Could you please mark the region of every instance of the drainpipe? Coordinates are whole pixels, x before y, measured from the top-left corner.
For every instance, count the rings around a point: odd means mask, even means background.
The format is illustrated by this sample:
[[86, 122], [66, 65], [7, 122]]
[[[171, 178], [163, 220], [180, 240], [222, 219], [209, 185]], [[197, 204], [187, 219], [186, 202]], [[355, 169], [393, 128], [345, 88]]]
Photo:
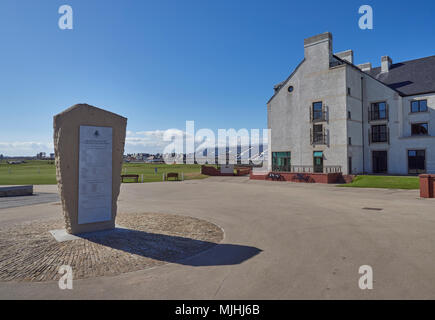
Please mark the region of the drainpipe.
[[363, 77], [361, 77], [361, 100], [362, 122], [362, 144], [363, 170], [363, 174], [365, 174], [365, 153], [364, 155], [365, 149], [365, 140], [364, 138], [365, 134], [364, 125], [364, 98]]

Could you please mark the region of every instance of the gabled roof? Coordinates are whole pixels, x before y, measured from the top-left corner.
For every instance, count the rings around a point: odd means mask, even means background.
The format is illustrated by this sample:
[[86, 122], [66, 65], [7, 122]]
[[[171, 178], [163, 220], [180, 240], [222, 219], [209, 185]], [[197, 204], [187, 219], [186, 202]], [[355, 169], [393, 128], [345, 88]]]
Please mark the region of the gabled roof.
[[435, 56], [430, 56], [428, 57], [392, 64], [388, 72], [381, 73], [381, 67], [373, 68], [368, 74], [395, 90], [399, 92], [403, 96], [408, 96], [427, 93], [435, 92]]
[[273, 96], [268, 100], [267, 105], [279, 92], [292, 77], [296, 72], [301, 65], [302, 65], [305, 60], [305, 57], [298, 65], [290, 75], [287, 79], [278, 84], [274, 86], [275, 92]]
[[[355, 65], [334, 55], [334, 58], [338, 60], [338, 64], [347, 64], [366, 74], [397, 92], [402, 96], [409, 96], [428, 93], [435, 93], [435, 56], [431, 56], [423, 58], [392, 64], [388, 72], [381, 73], [381, 67], [374, 68], [366, 72], [362, 71]], [[276, 85], [274, 95], [269, 99], [268, 103], [273, 99], [292, 77], [300, 66], [305, 60], [305, 58], [295, 69], [289, 77], [284, 81]]]

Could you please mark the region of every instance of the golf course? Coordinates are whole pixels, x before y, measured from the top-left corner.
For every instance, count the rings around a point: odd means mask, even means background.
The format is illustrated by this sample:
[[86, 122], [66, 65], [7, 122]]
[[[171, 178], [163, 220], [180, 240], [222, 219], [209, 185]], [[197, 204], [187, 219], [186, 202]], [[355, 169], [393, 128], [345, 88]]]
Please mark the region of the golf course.
[[[56, 184], [56, 171], [54, 161], [40, 160], [29, 160], [24, 163], [18, 164], [7, 164], [5, 160], [0, 163], [0, 185], [19, 185], [32, 184], [36, 185], [51, 184]], [[122, 174], [138, 174], [140, 177], [140, 182], [143, 174], [143, 182], [153, 182], [162, 181], [163, 175], [169, 172], [176, 172], [183, 176], [185, 180], [196, 179], [202, 179], [208, 177], [200, 173], [201, 165], [177, 164], [170, 165], [166, 164], [132, 163], [124, 163], [122, 171]]]

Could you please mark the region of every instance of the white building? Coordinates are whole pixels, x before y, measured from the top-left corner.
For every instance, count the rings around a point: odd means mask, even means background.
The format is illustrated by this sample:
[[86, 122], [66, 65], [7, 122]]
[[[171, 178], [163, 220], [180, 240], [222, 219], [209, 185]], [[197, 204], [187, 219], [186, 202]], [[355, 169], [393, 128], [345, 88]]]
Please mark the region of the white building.
[[344, 52], [332, 54], [332, 34], [324, 33], [304, 40], [304, 56], [303, 60], [286, 80], [275, 86], [275, 93], [267, 104], [268, 118], [268, 126], [271, 131], [269, 161], [271, 171], [287, 171], [298, 172], [302, 171], [327, 172], [341, 170], [344, 174], [377, 173], [400, 174], [435, 173], [435, 56], [397, 63], [393, 63], [391, 58], [387, 56], [381, 57], [381, 67], [372, 68], [370, 62], [357, 66], [353, 64], [353, 52], [349, 50]]

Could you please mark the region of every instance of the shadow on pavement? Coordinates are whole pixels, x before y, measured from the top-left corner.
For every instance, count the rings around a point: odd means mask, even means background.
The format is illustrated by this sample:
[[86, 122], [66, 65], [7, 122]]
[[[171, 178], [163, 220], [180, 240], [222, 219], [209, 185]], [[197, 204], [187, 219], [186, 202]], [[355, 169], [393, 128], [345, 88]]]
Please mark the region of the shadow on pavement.
[[[170, 235], [150, 233], [142, 231], [122, 228], [117, 228], [111, 230], [87, 233], [76, 235], [79, 237], [101, 245], [133, 254], [152, 259], [185, 265], [194, 266], [208, 266], [231, 265], [239, 264], [259, 254], [262, 250], [255, 247], [233, 244], [223, 244]], [[199, 255], [196, 254], [203, 252], [203, 254]]]

